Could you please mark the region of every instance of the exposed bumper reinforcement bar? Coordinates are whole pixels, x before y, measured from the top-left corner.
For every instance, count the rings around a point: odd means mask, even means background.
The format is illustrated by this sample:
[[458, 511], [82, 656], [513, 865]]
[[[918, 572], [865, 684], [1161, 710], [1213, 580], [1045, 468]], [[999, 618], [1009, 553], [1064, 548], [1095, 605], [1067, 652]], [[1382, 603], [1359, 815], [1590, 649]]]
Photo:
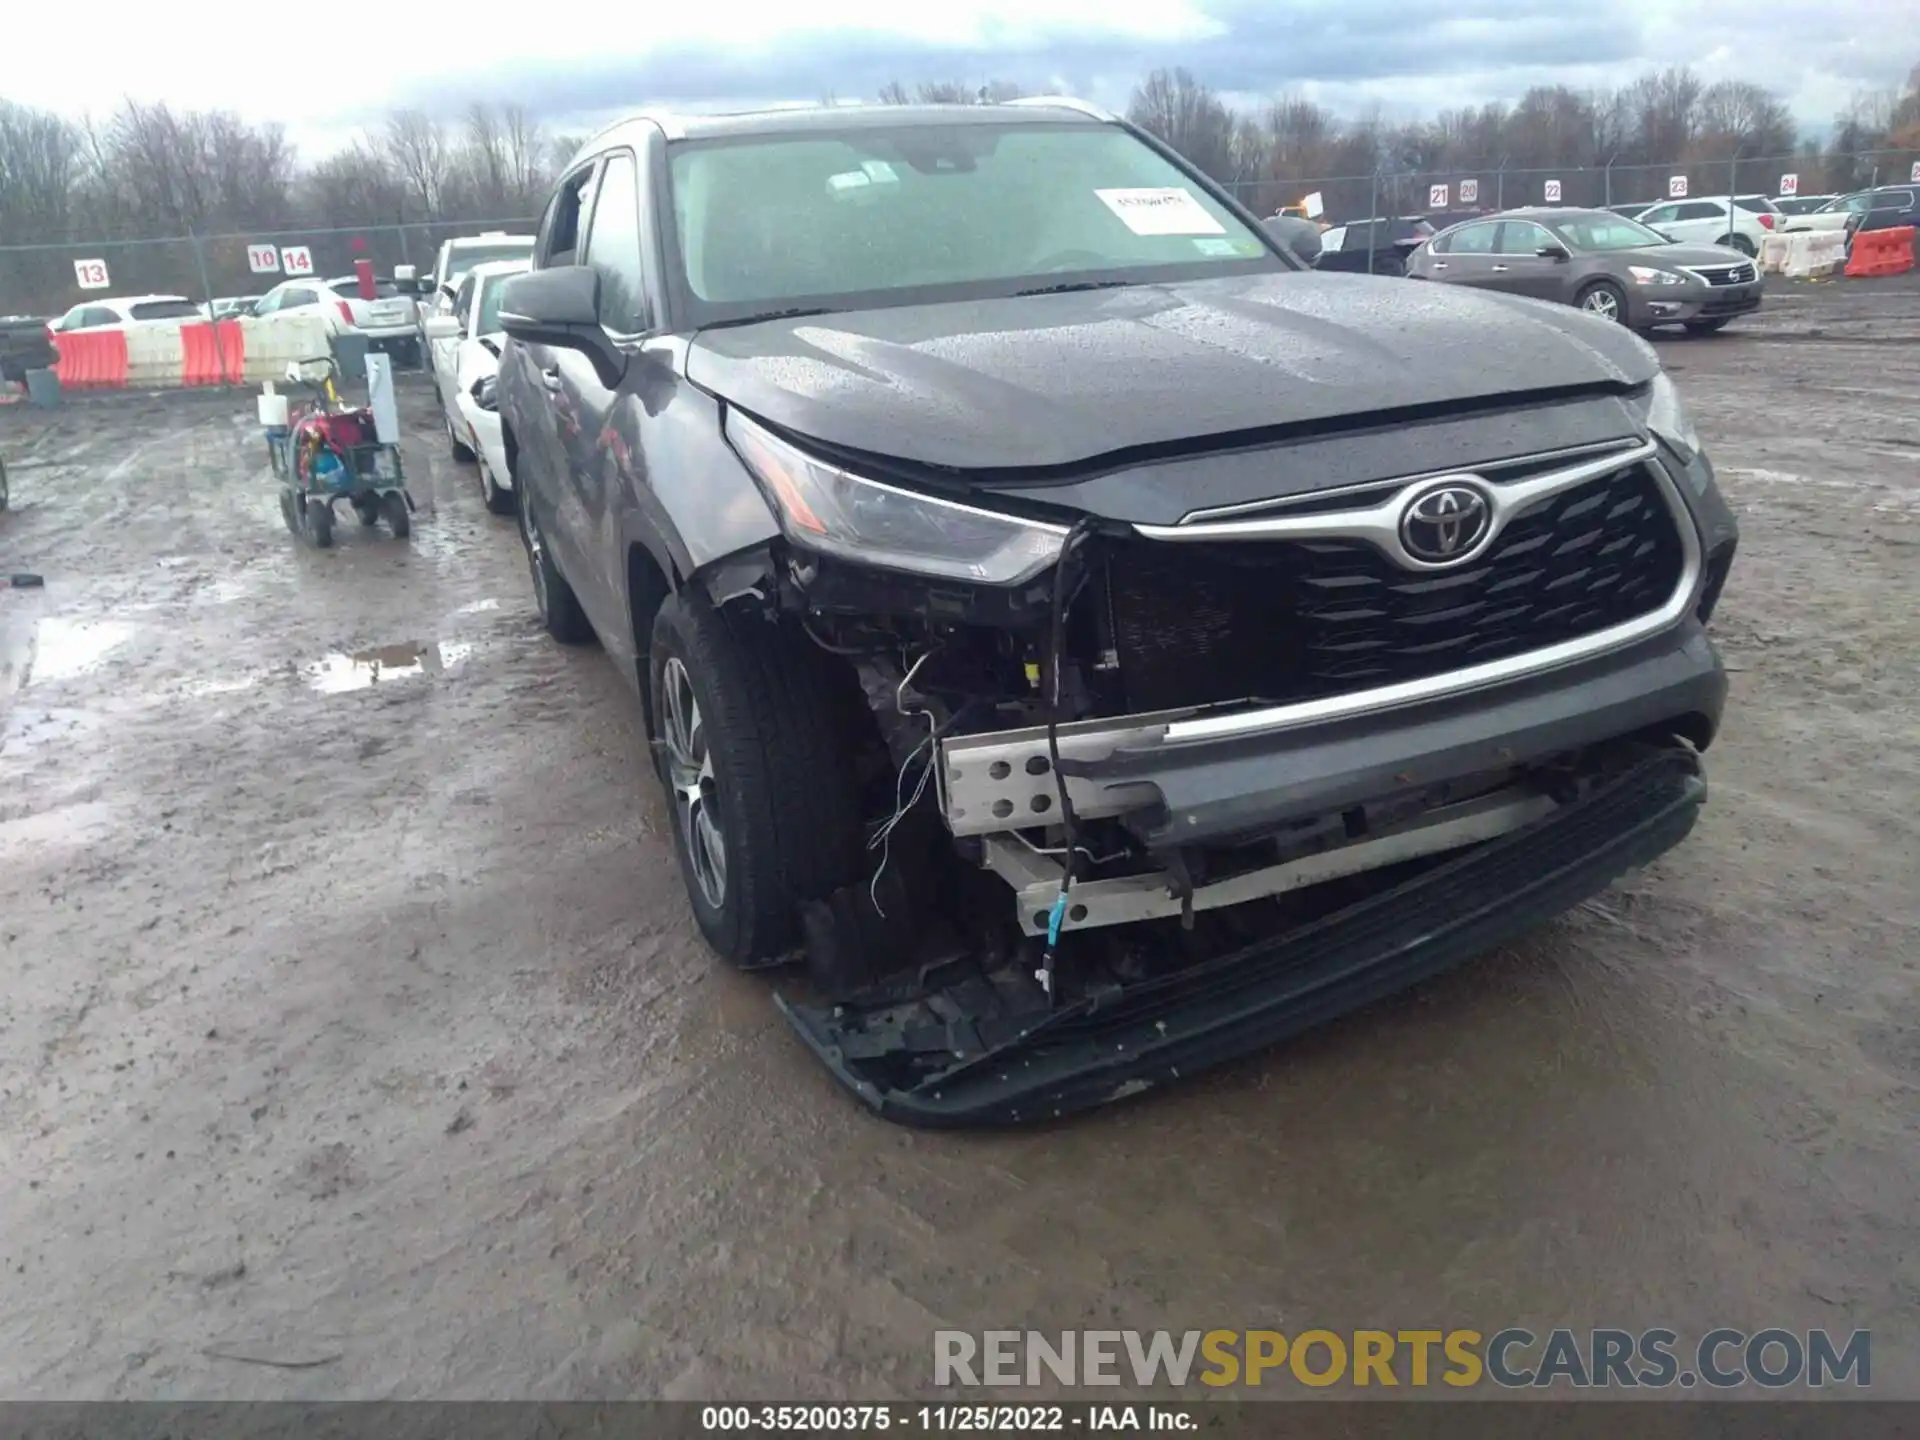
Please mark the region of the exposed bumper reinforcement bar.
[[1499, 945], [1593, 895], [1625, 871], [1649, 863], [1688, 835], [1706, 795], [1697, 755], [1677, 748], [1657, 752], [1585, 798], [1347, 909], [1186, 969], [1049, 1011], [1008, 1009], [1010, 989], [983, 975], [909, 1000], [821, 1007], [776, 997], [788, 1020], [842, 1082], [885, 1118], [922, 1127], [962, 1127], [1034, 1123], [1125, 1097], [1243, 1055], [1384, 997]]

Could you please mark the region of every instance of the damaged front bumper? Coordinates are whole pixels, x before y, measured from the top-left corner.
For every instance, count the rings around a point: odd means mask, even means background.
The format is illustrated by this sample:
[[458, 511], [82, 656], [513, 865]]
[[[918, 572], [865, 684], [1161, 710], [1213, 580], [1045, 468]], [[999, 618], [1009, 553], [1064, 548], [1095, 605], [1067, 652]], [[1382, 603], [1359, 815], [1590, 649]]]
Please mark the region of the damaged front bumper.
[[1050, 1011], [1034, 1006], [1025, 976], [963, 967], [919, 985], [917, 994], [834, 1005], [812, 1005], [777, 997], [791, 1023], [845, 1085], [888, 1120], [933, 1127], [1010, 1125], [1045, 1120], [1134, 1094], [1251, 1052], [1390, 994], [1502, 944], [1590, 897], [1622, 873], [1651, 861], [1686, 837], [1704, 800], [1706, 786], [1695, 752], [1676, 746], [1654, 752], [1579, 799], [1354, 905], [1186, 968], [1087, 996]]

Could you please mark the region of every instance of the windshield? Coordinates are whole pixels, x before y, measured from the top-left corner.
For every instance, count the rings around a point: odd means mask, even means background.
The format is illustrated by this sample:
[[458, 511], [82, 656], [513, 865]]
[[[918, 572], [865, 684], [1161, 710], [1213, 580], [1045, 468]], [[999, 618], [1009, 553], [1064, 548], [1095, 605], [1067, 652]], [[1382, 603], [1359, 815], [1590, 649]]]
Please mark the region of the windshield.
[[521, 241], [457, 246], [449, 255], [447, 273], [442, 279], [445, 284], [455, 284], [477, 266], [491, 261], [522, 259], [529, 257], [533, 248], [532, 241]]
[[1551, 226], [1571, 248], [1581, 251], [1605, 251], [1661, 246], [1671, 243], [1665, 236], [1650, 228], [1624, 216], [1602, 213], [1594, 213], [1554, 220]]
[[474, 336], [486, 336], [500, 333], [502, 329], [499, 317], [504, 290], [508, 280], [515, 278], [510, 274], [502, 274], [482, 280], [479, 301], [479, 312], [474, 332]]
[[[347, 277], [330, 282], [330, 287], [335, 293], [347, 298], [359, 297], [360, 291], [358, 277]], [[402, 293], [394, 282], [387, 280], [376, 280], [373, 287], [375, 298], [380, 299], [400, 298]]]
[[1156, 152], [1118, 127], [1046, 123], [911, 125], [694, 142], [676, 149], [671, 169], [679, 274], [700, 321], [779, 308], [844, 308], [912, 297], [914, 301], [1009, 293], [1075, 283], [1124, 283], [1292, 268], [1259, 235]]
[[199, 318], [199, 309], [193, 302], [183, 299], [164, 300], [136, 303], [129, 307], [129, 315], [132, 320], [141, 321], [186, 318]]

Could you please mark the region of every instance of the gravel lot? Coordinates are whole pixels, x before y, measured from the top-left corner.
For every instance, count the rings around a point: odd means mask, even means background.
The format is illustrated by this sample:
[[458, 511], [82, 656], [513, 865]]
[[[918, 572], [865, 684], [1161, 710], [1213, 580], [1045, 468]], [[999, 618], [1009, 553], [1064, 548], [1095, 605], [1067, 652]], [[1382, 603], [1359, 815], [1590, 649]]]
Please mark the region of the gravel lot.
[[1745, 535], [1717, 627], [1735, 682], [1706, 817], [1686, 847], [1525, 943], [1252, 1062], [1050, 1131], [981, 1137], [910, 1133], [869, 1118], [786, 1032], [762, 978], [723, 973], [696, 941], [627, 692], [598, 651], [562, 651], [536, 633], [519, 543], [439, 440], [429, 387], [412, 378], [402, 398], [421, 513], [411, 545], [348, 525], [332, 554], [298, 548], [281, 527], [246, 395], [90, 398], [52, 415], [0, 409], [16, 508], [0, 518], [0, 571], [43, 572], [45, 590], [0, 590], [0, 1394], [10, 1397], [881, 1397], [928, 1393], [933, 1328], [1505, 1326], [1873, 1328], [1875, 1392], [1920, 1397], [1919, 872], [1920, 284], [1901, 282], [1777, 286], [1765, 315], [1712, 339], [1660, 342], [1713, 450]]

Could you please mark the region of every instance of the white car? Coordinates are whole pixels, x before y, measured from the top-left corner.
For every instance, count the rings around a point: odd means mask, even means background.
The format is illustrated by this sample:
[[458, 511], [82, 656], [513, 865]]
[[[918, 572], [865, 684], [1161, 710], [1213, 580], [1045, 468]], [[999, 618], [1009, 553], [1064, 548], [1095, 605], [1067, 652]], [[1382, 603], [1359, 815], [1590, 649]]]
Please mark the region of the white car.
[[374, 300], [361, 298], [359, 277], [350, 276], [327, 280], [303, 277], [287, 280], [273, 287], [252, 307], [252, 316], [263, 319], [320, 315], [328, 319], [330, 333], [354, 330], [366, 335], [370, 349], [389, 354], [406, 363], [420, 363], [419, 339], [415, 326], [415, 304], [390, 281], [376, 281]]
[[54, 333], [127, 329], [137, 325], [158, 322], [198, 321], [202, 318], [199, 307], [186, 297], [175, 295], [143, 295], [117, 298], [95, 298], [77, 304], [48, 327]]
[[460, 283], [475, 266], [501, 261], [531, 261], [536, 241], [535, 236], [494, 231], [475, 236], [457, 237], [444, 242], [437, 255], [422, 308], [421, 322], [432, 316], [451, 314]]
[[491, 384], [498, 372], [500, 345], [504, 337], [498, 318], [502, 293], [509, 279], [530, 269], [528, 258], [477, 264], [467, 271], [456, 288], [447, 312], [425, 320], [426, 335], [448, 437], [455, 458], [477, 460], [482, 494], [488, 509], [495, 514], [511, 513], [514, 507], [513, 481], [506, 457], [499, 414], [491, 404]]
[[1786, 218], [1766, 196], [1756, 195], [1698, 197], [1655, 204], [1632, 218], [1679, 243], [1719, 245], [1735, 249], [1750, 257], [1756, 256], [1766, 235], [1777, 230], [1784, 232]]

